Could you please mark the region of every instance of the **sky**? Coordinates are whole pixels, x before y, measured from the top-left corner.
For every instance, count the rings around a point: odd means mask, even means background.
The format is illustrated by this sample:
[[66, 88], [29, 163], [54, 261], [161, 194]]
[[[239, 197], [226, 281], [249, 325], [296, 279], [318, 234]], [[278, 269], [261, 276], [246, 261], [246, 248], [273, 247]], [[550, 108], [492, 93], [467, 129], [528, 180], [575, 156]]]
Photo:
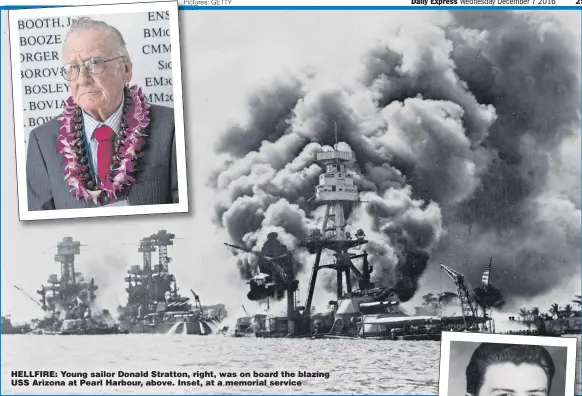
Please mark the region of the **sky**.
[[[35, 292], [51, 273], [57, 273], [59, 269], [53, 259], [56, 243], [66, 236], [72, 236], [84, 245], [76, 261], [77, 271], [83, 272], [86, 278], [93, 276], [99, 286], [97, 303], [104, 308], [114, 309], [118, 302], [124, 302], [124, 273], [132, 265], [141, 264], [141, 255], [136, 251], [140, 239], [164, 228], [178, 237], [168, 254], [173, 258], [170, 268], [178, 279], [178, 285], [185, 294], [191, 288], [199, 294], [203, 304], [226, 303], [232, 318], [242, 314], [242, 303], [250, 312], [261, 308], [246, 300], [246, 285], [239, 276], [233, 256], [223, 245], [229, 237], [223, 228], [217, 228], [212, 220], [216, 191], [207, 187], [210, 170], [221, 165], [213, 150], [218, 139], [230, 126], [248, 121], [248, 98], [258, 88], [270, 85], [273, 80], [315, 71], [326, 80], [340, 82], [360, 71], [362, 56], [388, 32], [398, 31], [401, 26], [423, 26], [427, 23], [445, 23], [448, 17], [446, 12], [327, 11], [205, 11], [180, 13], [180, 28], [189, 192], [192, 211], [188, 214], [157, 215], [86, 219], [19, 222], [18, 217], [13, 125], [10, 105], [11, 91], [9, 75], [6, 13], [3, 13], [2, 120], [2, 313], [11, 315], [17, 321], [41, 314], [36, 306], [12, 286], [17, 285], [36, 297]], [[580, 288], [580, 273], [546, 293], [526, 300], [528, 305], [548, 306], [555, 300], [565, 305]], [[446, 288], [447, 278], [438, 271], [438, 263], [429, 262], [429, 267], [420, 280], [420, 290], [409, 304], [413, 305], [424, 292], [434, 292], [439, 281]], [[561, 148], [561, 159], [575, 170], [569, 181], [579, 187], [580, 137]], [[580, 14], [576, 12], [555, 12], [555, 16], [579, 38]], [[314, 305], [322, 308], [332, 295], [322, 292], [316, 293]], [[553, 175], [548, 182], [559, 188], [565, 181], [562, 175]], [[307, 291], [304, 280], [300, 286], [300, 300], [304, 299]]]

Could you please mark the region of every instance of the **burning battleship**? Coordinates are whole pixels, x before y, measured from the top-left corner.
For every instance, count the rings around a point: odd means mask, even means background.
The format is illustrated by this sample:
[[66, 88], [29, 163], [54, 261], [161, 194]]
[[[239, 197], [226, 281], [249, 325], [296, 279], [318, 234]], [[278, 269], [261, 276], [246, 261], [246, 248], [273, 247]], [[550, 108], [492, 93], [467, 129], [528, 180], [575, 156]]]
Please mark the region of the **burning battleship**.
[[[194, 302], [192, 303], [189, 297], [180, 294], [175, 277], [169, 270], [169, 264], [172, 260], [168, 255], [168, 246], [172, 246], [176, 235], [161, 229], [155, 234], [141, 239], [138, 251], [143, 254], [143, 262], [141, 266], [137, 265], [132, 266], [127, 272], [126, 282], [127, 304], [118, 308], [121, 322], [130, 333], [152, 333], [159, 334], [174, 333], [198, 335], [208, 335], [220, 331], [220, 324], [226, 315], [224, 306], [203, 307], [197, 294], [191, 289]], [[158, 251], [158, 264], [152, 265], [152, 253]]]
[[[256, 252], [236, 245], [224, 244], [232, 248], [256, 255], [258, 272], [247, 282], [251, 288], [247, 296], [251, 300], [261, 300], [272, 297], [278, 299], [284, 296], [287, 301], [287, 312], [285, 317], [272, 317], [262, 314], [238, 319], [234, 336], [282, 337], [306, 336], [332, 338], [354, 337], [388, 339], [439, 340], [442, 328], [475, 331], [488, 317], [478, 318], [467, 293], [462, 275], [443, 265], [443, 270], [451, 277], [457, 286], [463, 312], [461, 316], [446, 317], [440, 316], [408, 316], [400, 309], [396, 289], [392, 286], [376, 286], [371, 279], [373, 268], [368, 261], [368, 252], [352, 252], [368, 243], [364, 230], [358, 229], [353, 236], [346, 228], [347, 224], [345, 212], [360, 201], [358, 189], [354, 182], [354, 176], [345, 166], [352, 161], [352, 153], [338, 150], [336, 145], [333, 150], [316, 153], [316, 161], [324, 170], [315, 189], [315, 202], [326, 207], [321, 228], [315, 230], [300, 246], [316, 257], [312, 267], [305, 306], [297, 306], [295, 295], [298, 289], [293, 254], [277, 238], [277, 233], [270, 233], [260, 252]], [[329, 303], [331, 309], [328, 313], [314, 314], [312, 306], [318, 273], [326, 269], [336, 270], [336, 300]], [[322, 260], [323, 251], [333, 252], [333, 259], [328, 261]], [[356, 260], [362, 261], [358, 266]]]
[[75, 255], [80, 254], [80, 241], [74, 241], [72, 237], [64, 237], [62, 241], [57, 244], [57, 253], [54, 257], [55, 262], [60, 262], [61, 274], [50, 274], [46, 285], [42, 285], [37, 292], [40, 296], [40, 303], [16, 286], [15, 288], [39, 305], [45, 313], [45, 318], [32, 321], [30, 333], [39, 334], [83, 335], [90, 334], [117, 334], [121, 332], [108, 310], [101, 310], [95, 305], [97, 287], [93, 278], [86, 282], [81, 272], [75, 271]]

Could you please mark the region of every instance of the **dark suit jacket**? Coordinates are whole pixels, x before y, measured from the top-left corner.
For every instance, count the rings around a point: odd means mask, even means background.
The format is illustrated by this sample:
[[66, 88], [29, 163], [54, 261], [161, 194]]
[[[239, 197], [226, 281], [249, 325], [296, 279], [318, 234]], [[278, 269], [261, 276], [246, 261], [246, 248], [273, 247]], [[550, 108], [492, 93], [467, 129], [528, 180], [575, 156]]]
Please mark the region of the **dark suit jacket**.
[[[151, 105], [147, 142], [144, 155], [139, 162], [136, 181], [124, 190], [121, 198], [127, 198], [131, 206], [178, 203], [178, 187], [176, 153], [174, 114], [174, 109], [156, 105]], [[87, 203], [84, 199], [79, 200], [73, 197], [70, 191], [70, 187], [64, 179], [64, 167], [62, 155], [58, 153], [56, 147], [58, 136], [58, 121], [56, 118], [36, 128], [30, 133], [28, 146], [26, 171], [28, 204], [29, 211], [39, 210], [90, 208], [97, 207], [90, 199]]]

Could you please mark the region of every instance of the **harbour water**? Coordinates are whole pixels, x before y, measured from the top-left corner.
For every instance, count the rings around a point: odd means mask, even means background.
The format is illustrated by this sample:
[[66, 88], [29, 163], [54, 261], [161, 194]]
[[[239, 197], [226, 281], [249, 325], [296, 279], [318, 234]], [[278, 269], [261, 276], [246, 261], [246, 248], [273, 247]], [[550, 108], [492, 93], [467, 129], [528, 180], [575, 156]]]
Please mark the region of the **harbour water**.
[[[311, 340], [236, 338], [220, 336], [152, 335], [64, 336], [16, 336], [2, 336], [2, 394], [123, 393], [145, 394], [198, 393], [228, 394], [237, 393], [272, 394], [283, 393], [399, 394], [420, 395], [437, 394], [438, 388], [440, 343], [431, 341], [399, 342], [364, 340]], [[248, 373], [258, 372], [301, 371], [329, 373], [329, 378], [301, 378], [303, 385], [292, 387], [225, 386], [128, 388], [115, 386], [90, 388], [57, 387], [16, 387], [11, 384], [10, 373], [14, 370], [35, 370], [39, 369], [81, 371], [128, 371], [151, 370], [186, 372], [190, 373], [202, 371]], [[577, 395], [581, 380], [577, 378]], [[269, 378], [280, 380], [285, 378]]]

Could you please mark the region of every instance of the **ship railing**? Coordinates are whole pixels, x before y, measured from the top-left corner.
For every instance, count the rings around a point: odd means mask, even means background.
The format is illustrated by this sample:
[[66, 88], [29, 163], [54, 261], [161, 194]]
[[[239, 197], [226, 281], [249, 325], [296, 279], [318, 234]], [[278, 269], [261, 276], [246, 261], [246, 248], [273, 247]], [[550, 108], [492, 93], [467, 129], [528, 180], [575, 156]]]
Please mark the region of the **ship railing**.
[[337, 265], [337, 260], [332, 259], [330, 260], [321, 260], [320, 265], [321, 266], [332, 266]]

